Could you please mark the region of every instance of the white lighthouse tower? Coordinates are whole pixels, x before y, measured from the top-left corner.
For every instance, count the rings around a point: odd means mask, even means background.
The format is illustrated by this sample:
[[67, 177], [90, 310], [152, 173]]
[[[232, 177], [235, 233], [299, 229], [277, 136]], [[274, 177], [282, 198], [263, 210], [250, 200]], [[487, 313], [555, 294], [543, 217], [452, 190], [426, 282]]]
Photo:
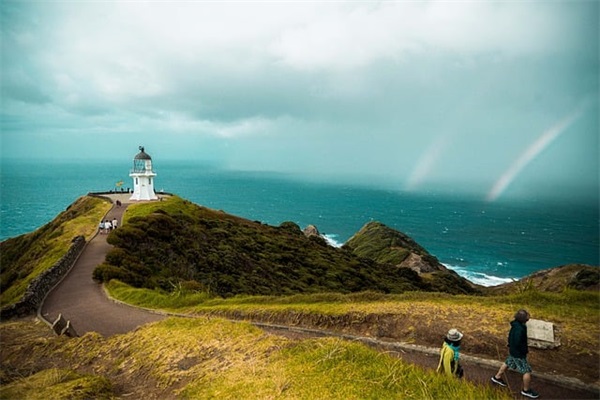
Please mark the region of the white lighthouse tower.
[[139, 147], [140, 152], [134, 157], [133, 168], [129, 174], [133, 179], [133, 193], [130, 199], [135, 201], [152, 200], [156, 200], [157, 197], [154, 191], [154, 184], [153, 179], [156, 175], [152, 169], [152, 159], [144, 150], [144, 146]]

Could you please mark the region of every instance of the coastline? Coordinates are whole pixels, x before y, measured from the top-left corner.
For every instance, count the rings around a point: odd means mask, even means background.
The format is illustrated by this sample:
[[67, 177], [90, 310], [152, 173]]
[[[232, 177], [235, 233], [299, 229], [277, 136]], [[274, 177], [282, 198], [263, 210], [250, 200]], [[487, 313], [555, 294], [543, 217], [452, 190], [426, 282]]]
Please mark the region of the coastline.
[[[552, 203], [499, 202], [491, 204], [471, 199], [422, 193], [406, 193], [373, 188], [292, 180], [280, 175], [222, 170], [215, 167], [200, 168], [198, 163], [165, 163], [157, 164], [157, 188], [164, 188], [197, 204], [271, 225], [291, 221], [301, 226], [316, 225], [336, 248], [347, 240], [368, 221], [377, 220], [412, 237], [443, 263], [469, 279], [474, 275], [484, 280], [505, 280], [526, 276], [537, 271], [571, 263], [599, 265], [600, 242], [597, 223], [599, 213], [597, 207], [560, 207]], [[83, 170], [78, 163], [56, 162], [43, 164], [22, 164], [2, 169], [1, 240], [33, 231], [50, 221], [83, 194], [90, 191], [105, 192], [118, 181], [127, 181], [128, 165], [123, 163], [97, 163]], [[99, 172], [90, 177], [89, 170]]]

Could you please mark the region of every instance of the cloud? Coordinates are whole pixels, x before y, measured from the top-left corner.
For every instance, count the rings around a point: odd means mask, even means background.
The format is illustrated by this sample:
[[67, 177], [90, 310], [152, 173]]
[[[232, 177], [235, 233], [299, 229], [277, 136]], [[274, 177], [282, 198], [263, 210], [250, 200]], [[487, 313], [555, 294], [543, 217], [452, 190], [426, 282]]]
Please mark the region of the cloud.
[[[255, 155], [261, 153], [260, 168], [305, 171], [307, 159], [313, 175], [325, 170], [346, 174], [352, 172], [386, 176], [400, 187], [421, 188], [424, 183], [483, 180], [489, 188], [506, 167], [544, 129], [586, 97], [598, 98], [598, 4], [593, 2], [304, 2], [244, 2], [8, 2], [1, 7], [2, 57], [2, 107], [3, 153], [30, 155], [23, 143], [39, 141], [61, 152], [60, 141], [111, 145], [101, 137], [153, 138], [166, 152], [212, 158], [210, 145], [237, 167], [253, 169], [259, 162]], [[570, 135], [563, 151], [589, 146], [589, 135]], [[590, 155], [575, 162], [579, 172]], [[450, 136], [437, 142], [441, 131]]]
[[414, 54], [438, 51], [449, 53], [460, 53], [466, 56], [486, 55], [490, 54], [517, 55], [536, 53], [554, 52], [564, 44], [569, 36], [568, 28], [560, 19], [553, 7], [540, 7], [532, 3], [496, 2], [492, 3], [432, 1], [428, 2], [387, 2], [372, 4], [357, 3], [353, 5], [344, 5], [319, 15], [312, 21], [286, 30], [272, 47], [273, 53], [289, 66], [301, 69], [339, 69], [358, 68], [381, 60], [404, 61]]

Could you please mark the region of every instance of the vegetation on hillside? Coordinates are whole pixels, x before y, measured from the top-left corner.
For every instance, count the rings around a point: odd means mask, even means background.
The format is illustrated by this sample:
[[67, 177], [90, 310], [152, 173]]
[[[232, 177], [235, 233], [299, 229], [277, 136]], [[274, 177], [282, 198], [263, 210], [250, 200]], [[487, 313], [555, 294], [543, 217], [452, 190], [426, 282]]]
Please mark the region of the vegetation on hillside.
[[344, 244], [343, 248], [362, 258], [366, 258], [382, 264], [391, 264], [401, 268], [408, 268], [418, 271], [431, 290], [454, 293], [473, 294], [479, 293], [480, 288], [441, 264], [434, 256], [408, 236], [377, 221], [373, 221], [366, 224], [352, 237]]
[[309, 339], [298, 341], [269, 334], [245, 322], [236, 323], [214, 318], [172, 318], [161, 322], [147, 325], [131, 333], [104, 338], [96, 334], [88, 334], [80, 338], [68, 339], [46, 335], [32, 323], [20, 322], [0, 324], [0, 334], [3, 338], [0, 393], [1, 398], [42, 398], [62, 399], [123, 398], [165, 399], [169, 398], [270, 399], [274, 398], [295, 399], [510, 399], [509, 392], [490, 386], [480, 386], [420, 368], [361, 344], [331, 338]]
[[536, 272], [519, 280], [492, 287], [485, 288], [485, 293], [496, 294], [503, 294], [521, 292], [531, 289], [542, 291], [555, 292], [561, 292], [570, 289], [599, 291], [600, 287], [600, 267], [580, 264], [570, 264]]
[[411, 238], [403, 233], [392, 229], [377, 221], [373, 221], [366, 224], [352, 237], [343, 245], [362, 257], [369, 258], [381, 263], [387, 263], [395, 265], [401, 264], [411, 253], [415, 253], [421, 256], [431, 265], [441, 268], [439, 261], [424, 248], [417, 243]]
[[126, 213], [126, 224], [109, 235], [108, 240], [114, 247], [106, 257], [106, 262], [98, 267], [94, 273], [94, 279], [105, 282], [115, 278], [137, 287], [154, 288], [173, 291], [182, 286], [224, 297], [241, 294], [264, 295], [287, 295], [296, 293], [377, 291], [385, 293], [399, 293], [412, 290], [448, 291], [454, 293], [464, 292], [464, 288], [452, 281], [433, 284], [408, 268], [399, 268], [389, 263], [378, 263], [368, 258], [358, 257], [350, 251], [329, 246], [319, 237], [306, 237], [297, 225], [287, 221], [277, 227], [266, 225], [195, 205], [174, 195], [166, 201], [130, 206]]
[[529, 355], [538, 371], [554, 372], [557, 364], [569, 365], [568, 371], [562, 369], [561, 374], [576, 377], [587, 382], [596, 382], [600, 377], [596, 362], [600, 356], [600, 292], [566, 289], [560, 292], [543, 292], [532, 287], [512, 294], [478, 296], [423, 292], [409, 292], [401, 294], [387, 294], [368, 292], [345, 294], [335, 293], [303, 294], [288, 296], [239, 296], [225, 299], [211, 298], [202, 293], [183, 289], [173, 293], [162, 293], [152, 290], [135, 288], [113, 280], [107, 287], [112, 296], [127, 303], [143, 307], [191, 315], [207, 315], [284, 325], [288, 325], [375, 337], [436, 347], [448, 329], [454, 327], [464, 332], [463, 351], [468, 354], [499, 360], [506, 356], [506, 339], [510, 322], [516, 310], [526, 308], [534, 318], [549, 321], [555, 324], [557, 338], [561, 344], [558, 349], [539, 353], [534, 351]]
[[50, 222], [33, 232], [8, 239], [0, 243], [0, 306], [15, 303], [22, 297], [29, 283], [40, 274], [50, 268], [65, 255], [75, 237], [83, 235], [88, 241], [97, 230], [98, 223], [110, 208], [110, 202], [99, 198], [84, 196], [77, 200]]
[[[422, 370], [359, 344], [329, 338], [296, 341], [270, 335], [246, 323], [235, 323], [215, 318], [220, 317], [306, 327], [437, 347], [449, 326], [464, 331], [463, 353], [501, 360], [506, 354], [506, 336], [514, 310], [526, 307], [534, 318], [554, 322], [561, 347], [551, 351], [531, 351], [530, 360], [538, 372], [555, 373], [557, 364], [563, 366], [561, 373], [593, 384], [600, 379], [597, 362], [600, 352], [600, 297], [597, 288], [600, 275], [597, 267], [568, 266], [546, 271], [498, 289], [483, 290], [479, 296], [441, 294], [472, 292], [472, 287], [447, 270], [418, 274], [410, 268], [397, 266], [405, 250], [433, 263], [438, 261], [404, 235], [377, 223], [367, 225], [343, 250], [330, 247], [319, 237], [306, 238], [297, 225], [289, 222], [274, 227], [232, 216], [174, 197], [166, 201], [138, 204], [127, 208], [124, 225], [107, 237], [115, 247], [95, 273], [96, 278], [108, 282], [106, 286], [112, 297], [135, 305], [187, 314], [195, 319], [172, 319], [143, 327], [128, 334], [104, 338], [91, 332], [80, 338], [54, 337], [47, 327], [21, 321], [0, 324], [0, 398], [72, 398], [249, 398], [463, 398], [501, 398], [509, 394], [489, 386], [481, 387]], [[9, 271], [37, 268], [61, 257], [76, 234], [92, 235], [110, 203], [85, 196], [39, 231], [2, 242], [2, 301]], [[24, 283], [22, 277], [13, 280], [8, 292]]]

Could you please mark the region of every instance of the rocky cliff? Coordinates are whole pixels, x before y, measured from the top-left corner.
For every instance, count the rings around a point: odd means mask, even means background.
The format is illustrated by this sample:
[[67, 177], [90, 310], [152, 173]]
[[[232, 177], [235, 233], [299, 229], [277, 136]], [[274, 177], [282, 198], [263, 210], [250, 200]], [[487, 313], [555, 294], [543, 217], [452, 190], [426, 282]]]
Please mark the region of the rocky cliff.
[[414, 271], [427, 281], [430, 285], [438, 290], [447, 291], [451, 287], [454, 292], [458, 291], [464, 293], [475, 293], [479, 291], [480, 287], [463, 278], [440, 263], [436, 257], [432, 255], [423, 247], [406, 234], [391, 228], [379, 222], [374, 221], [366, 224], [351, 238], [347, 241], [343, 248], [362, 258], [367, 258], [381, 264], [391, 264], [400, 269], [408, 269]]

